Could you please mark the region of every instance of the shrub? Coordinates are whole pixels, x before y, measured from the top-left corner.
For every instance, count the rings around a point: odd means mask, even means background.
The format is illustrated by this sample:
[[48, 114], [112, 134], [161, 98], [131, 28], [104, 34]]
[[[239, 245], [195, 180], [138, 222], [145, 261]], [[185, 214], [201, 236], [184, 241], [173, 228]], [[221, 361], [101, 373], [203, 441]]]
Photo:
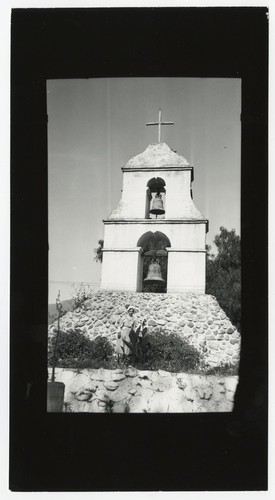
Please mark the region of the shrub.
[[157, 331], [153, 334], [149, 335], [148, 343], [148, 347], [141, 358], [137, 359], [133, 364], [140, 369], [156, 370], [161, 369], [172, 372], [178, 372], [182, 371], [189, 372], [198, 369], [201, 359], [201, 354], [197, 349], [175, 334], [161, 331]]
[[74, 291], [72, 301], [73, 299], [73, 309], [77, 309], [81, 307], [88, 298], [90, 298], [91, 294], [91, 290], [90, 286], [86, 286], [83, 282], [79, 284], [75, 284], [73, 285]]
[[[97, 368], [107, 366], [113, 354], [114, 349], [111, 343], [105, 337], [98, 337], [93, 340], [88, 339], [83, 333], [77, 330], [70, 330], [66, 332], [60, 331], [59, 343], [58, 344], [56, 356], [58, 367]], [[50, 366], [52, 365], [53, 357], [53, 350], [55, 339], [55, 335], [51, 340], [49, 346], [48, 361]]]
[[113, 357], [114, 352], [114, 348], [107, 338], [103, 337], [98, 337], [91, 341], [91, 349], [88, 355], [80, 360], [80, 364], [77, 365], [82, 368], [95, 368], [93, 369], [101, 368], [105, 368], [110, 369], [117, 368], [116, 360]]
[[[156, 370], [161, 369], [172, 372], [183, 372], [198, 371], [201, 360], [201, 355], [197, 349], [191, 345], [185, 340], [174, 334], [159, 330], [149, 335], [147, 334], [139, 341], [144, 343], [146, 337], [146, 341], [145, 348], [137, 346], [131, 355], [125, 357], [123, 361], [118, 361], [114, 354], [114, 348], [107, 338], [100, 336], [92, 340], [88, 339], [80, 330], [71, 330], [66, 332], [60, 330], [60, 335], [56, 358], [58, 367], [80, 368], [105, 368], [109, 369], [122, 368], [130, 364], [138, 369], [151, 370]], [[55, 335], [51, 340], [49, 346], [48, 362], [51, 367], [53, 358], [53, 348], [55, 340]]]

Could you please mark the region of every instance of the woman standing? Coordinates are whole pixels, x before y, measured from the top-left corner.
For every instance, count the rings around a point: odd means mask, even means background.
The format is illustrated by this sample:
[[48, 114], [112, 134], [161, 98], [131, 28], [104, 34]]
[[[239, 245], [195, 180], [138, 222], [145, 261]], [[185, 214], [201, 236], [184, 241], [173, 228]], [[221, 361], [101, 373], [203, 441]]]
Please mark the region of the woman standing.
[[137, 322], [135, 318], [134, 319], [134, 314], [136, 310], [133, 306], [129, 306], [125, 315], [120, 319], [118, 324], [119, 330], [117, 335], [116, 348], [115, 350], [119, 358], [124, 355], [127, 356], [130, 354], [131, 350], [128, 346], [124, 341], [130, 342], [130, 338], [129, 336], [131, 329], [136, 330], [137, 326]]

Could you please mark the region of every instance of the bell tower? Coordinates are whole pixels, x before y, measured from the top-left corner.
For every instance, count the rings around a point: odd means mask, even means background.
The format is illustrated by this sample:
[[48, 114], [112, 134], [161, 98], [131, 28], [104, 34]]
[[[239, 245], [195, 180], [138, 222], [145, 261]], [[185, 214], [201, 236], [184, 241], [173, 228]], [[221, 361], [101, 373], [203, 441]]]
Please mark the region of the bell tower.
[[167, 143], [161, 142], [161, 125], [172, 125], [172, 122], [162, 122], [160, 110], [159, 121], [146, 124], [158, 126], [158, 143], [150, 144], [144, 152], [130, 159], [122, 169], [123, 175], [123, 183], [122, 196], [117, 206], [104, 222], [104, 242], [101, 283], [101, 289], [133, 291], [139, 292], [147, 291], [146, 287], [149, 281], [164, 282], [162, 290], [168, 293], [181, 293], [190, 292], [205, 293], [205, 276], [206, 260], [205, 237], [208, 230], [208, 222], [194, 205], [191, 193], [191, 187], [193, 180], [193, 168], [185, 158], [171, 150]]

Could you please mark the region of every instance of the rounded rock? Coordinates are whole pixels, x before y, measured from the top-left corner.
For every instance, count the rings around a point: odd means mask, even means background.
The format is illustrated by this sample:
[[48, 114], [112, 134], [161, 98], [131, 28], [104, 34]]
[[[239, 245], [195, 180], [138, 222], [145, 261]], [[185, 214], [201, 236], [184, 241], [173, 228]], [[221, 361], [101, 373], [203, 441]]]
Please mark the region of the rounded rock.
[[233, 334], [235, 330], [235, 328], [231, 326], [230, 325], [227, 329], [227, 333], [229, 334]]
[[239, 340], [240, 337], [240, 333], [236, 330], [235, 330], [232, 335], [232, 338], [238, 338]]
[[114, 391], [118, 388], [118, 384], [114, 383], [116, 382], [104, 382], [104, 387], [109, 391]]
[[128, 367], [125, 372], [126, 377], [128, 377], [132, 378], [138, 375], [138, 373], [137, 369], [132, 367]]
[[122, 373], [113, 373], [112, 376], [112, 380], [115, 382], [119, 382], [125, 379], [126, 377], [126, 375]]
[[214, 334], [212, 333], [210, 334], [208, 334], [206, 335], [207, 341], [216, 341], [216, 338]]
[[134, 397], [135, 393], [136, 395], [137, 389], [131, 389], [130, 391], [129, 389], [129, 394], [133, 395]]

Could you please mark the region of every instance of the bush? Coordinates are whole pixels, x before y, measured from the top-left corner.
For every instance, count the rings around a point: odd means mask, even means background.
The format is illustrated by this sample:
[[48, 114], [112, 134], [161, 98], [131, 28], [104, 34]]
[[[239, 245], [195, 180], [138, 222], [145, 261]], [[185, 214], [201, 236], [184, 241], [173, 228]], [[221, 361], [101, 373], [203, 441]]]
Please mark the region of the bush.
[[[198, 369], [201, 361], [201, 354], [197, 349], [175, 334], [159, 331], [157, 331], [149, 336], [148, 344], [148, 348], [141, 358], [137, 360], [134, 360], [134, 366], [139, 369], [156, 370], [160, 369], [172, 372], [181, 372], [179, 371], [189, 372]], [[131, 363], [131, 356], [129, 356], [130, 361]]]
[[[138, 350], [132, 355], [125, 357], [123, 361], [118, 361], [114, 354], [114, 346], [105, 338], [100, 336], [93, 340], [88, 339], [83, 333], [77, 330], [71, 330], [66, 332], [60, 331], [59, 343], [56, 356], [57, 362], [56, 366], [81, 369], [86, 368], [94, 368], [92, 369], [104, 368], [109, 369], [122, 368], [130, 364], [138, 369], [151, 370], [156, 370], [160, 369], [172, 372], [178, 372], [182, 371], [187, 372], [198, 370], [201, 360], [201, 355], [196, 348], [188, 344], [185, 340], [174, 334], [161, 331], [157, 331], [152, 334], [148, 335], [145, 350]], [[53, 337], [49, 343], [48, 364], [52, 366], [55, 337]]]
[[75, 284], [73, 285], [74, 289], [73, 298], [72, 297], [73, 303], [73, 309], [77, 309], [82, 307], [84, 303], [91, 295], [91, 290], [90, 286], [86, 286], [83, 282], [79, 284]]
[[[58, 367], [87, 368], [92, 368], [107, 367], [113, 354], [114, 349], [111, 343], [105, 337], [98, 337], [93, 340], [88, 339], [83, 333], [77, 330], [70, 330], [66, 332], [60, 331], [59, 339], [56, 356]], [[55, 335], [51, 340], [49, 345], [48, 360], [49, 365], [52, 366]]]

